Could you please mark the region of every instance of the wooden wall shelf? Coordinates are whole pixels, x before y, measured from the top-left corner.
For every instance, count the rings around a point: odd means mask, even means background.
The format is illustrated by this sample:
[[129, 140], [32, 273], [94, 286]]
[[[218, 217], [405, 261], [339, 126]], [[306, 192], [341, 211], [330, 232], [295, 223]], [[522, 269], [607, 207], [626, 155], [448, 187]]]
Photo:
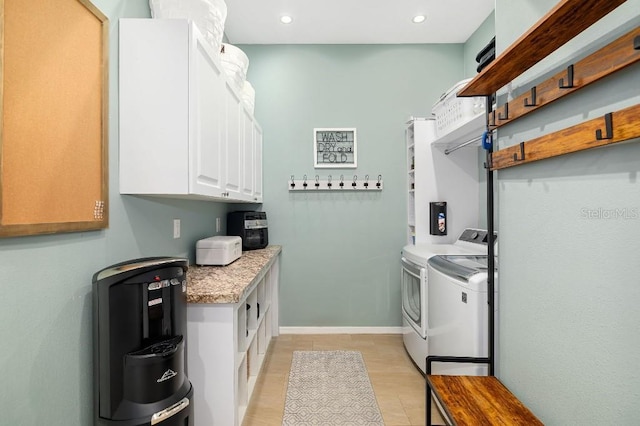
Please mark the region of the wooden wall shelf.
[[631, 31], [609, 44], [572, 65], [572, 82], [568, 85], [568, 70], [564, 70], [541, 83], [531, 88], [529, 92], [523, 94], [493, 111], [489, 121], [489, 127], [497, 128], [511, 122], [552, 102], [620, 70], [640, 60], [640, 49], [636, 49], [634, 40], [640, 38], [640, 27]]
[[603, 117], [589, 120], [577, 125], [516, 145], [496, 151], [491, 156], [491, 170], [497, 170], [520, 165], [552, 157], [617, 143], [640, 137], [640, 104], [619, 111], [608, 114]]
[[527, 70], [561, 46], [626, 1], [627, 0], [564, 0], [559, 3], [491, 63], [459, 92], [458, 96], [464, 97], [477, 96], [487, 96], [491, 95]]

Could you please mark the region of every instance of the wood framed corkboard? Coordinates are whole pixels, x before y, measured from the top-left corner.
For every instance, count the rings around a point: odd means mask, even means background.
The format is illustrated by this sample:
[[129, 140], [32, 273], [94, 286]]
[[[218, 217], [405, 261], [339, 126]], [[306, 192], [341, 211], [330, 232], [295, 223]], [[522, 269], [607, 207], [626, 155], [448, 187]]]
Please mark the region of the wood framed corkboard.
[[94, 230], [108, 227], [108, 49], [109, 21], [89, 0], [0, 0], [0, 237]]

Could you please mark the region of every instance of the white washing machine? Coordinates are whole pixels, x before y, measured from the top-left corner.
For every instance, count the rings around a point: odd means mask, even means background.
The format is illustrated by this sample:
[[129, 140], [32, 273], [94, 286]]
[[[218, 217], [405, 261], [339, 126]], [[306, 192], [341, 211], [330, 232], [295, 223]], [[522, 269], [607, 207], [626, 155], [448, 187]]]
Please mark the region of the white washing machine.
[[[427, 277], [429, 285], [428, 294], [428, 334], [430, 355], [472, 357], [488, 357], [488, 257], [469, 255], [437, 255], [428, 260]], [[432, 374], [465, 375], [488, 375], [488, 365], [482, 364], [436, 363], [432, 365]], [[494, 312], [496, 312], [497, 291], [495, 291]], [[494, 284], [498, 281], [494, 277]]]
[[425, 358], [429, 354], [428, 329], [428, 310], [430, 294], [428, 290], [428, 277], [427, 270], [429, 258], [439, 255], [464, 255], [487, 256], [487, 231], [469, 228], [464, 230], [454, 244], [430, 244], [408, 245], [403, 248], [402, 253], [401, 289], [403, 322], [403, 340], [405, 348], [417, 366], [425, 373]]

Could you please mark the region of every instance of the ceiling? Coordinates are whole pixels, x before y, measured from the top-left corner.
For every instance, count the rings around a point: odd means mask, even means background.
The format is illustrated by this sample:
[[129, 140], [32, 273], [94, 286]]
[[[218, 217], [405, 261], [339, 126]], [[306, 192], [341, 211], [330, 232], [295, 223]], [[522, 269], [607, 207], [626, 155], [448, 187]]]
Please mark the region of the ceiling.
[[[423, 43], [464, 43], [491, 13], [494, 8], [495, 0], [225, 0], [228, 11], [224, 32], [231, 44], [400, 44]], [[412, 18], [419, 14], [426, 15], [426, 20], [420, 24], [413, 23]], [[294, 22], [285, 25], [280, 22], [281, 15], [290, 15]]]

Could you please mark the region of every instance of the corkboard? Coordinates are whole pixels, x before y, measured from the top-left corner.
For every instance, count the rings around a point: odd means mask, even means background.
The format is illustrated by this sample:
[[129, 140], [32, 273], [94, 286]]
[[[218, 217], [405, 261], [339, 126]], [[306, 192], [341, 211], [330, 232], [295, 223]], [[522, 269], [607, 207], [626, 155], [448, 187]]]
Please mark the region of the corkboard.
[[2, 41], [0, 52], [1, 93], [0, 136], [0, 237], [104, 229], [108, 224], [108, 139], [107, 131], [108, 103], [108, 19], [87, 0], [0, 0], [0, 30]]

